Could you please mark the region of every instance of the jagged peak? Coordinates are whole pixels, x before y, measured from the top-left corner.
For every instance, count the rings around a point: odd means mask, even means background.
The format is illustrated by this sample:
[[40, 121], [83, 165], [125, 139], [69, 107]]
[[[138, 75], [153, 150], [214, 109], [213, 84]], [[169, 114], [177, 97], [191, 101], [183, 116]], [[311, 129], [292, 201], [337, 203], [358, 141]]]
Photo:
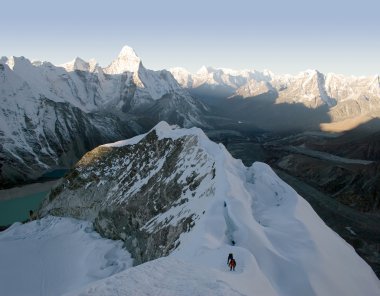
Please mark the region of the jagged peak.
[[82, 70], [79, 68], [83, 68], [83, 70], [84, 70], [88, 68], [88, 63], [84, 60], [79, 57], [77, 57], [72, 61], [74, 66], [78, 68], [78, 70]]
[[118, 58], [122, 58], [124, 57], [136, 59], [136, 58], [140, 59], [139, 58], [135, 51], [132, 47], [125, 45], [121, 50], [118, 56]]
[[124, 46], [120, 52], [118, 56], [108, 67], [104, 69], [106, 73], [111, 74], [121, 74], [125, 72], [138, 72], [139, 69], [142, 64], [141, 60], [137, 55], [133, 48], [132, 48], [128, 46]]
[[14, 70], [15, 65], [20, 66], [28, 66], [32, 65], [31, 61], [23, 56], [19, 57], [13, 56], [9, 56], [11, 57], [2, 57], [2, 58], [1, 62], [8, 65], [10, 69]]
[[90, 66], [88, 62], [79, 57], [75, 57], [73, 60], [67, 63], [61, 65], [59, 66], [67, 69], [65, 70], [71, 72], [76, 70], [83, 71], [88, 71], [90, 70]]

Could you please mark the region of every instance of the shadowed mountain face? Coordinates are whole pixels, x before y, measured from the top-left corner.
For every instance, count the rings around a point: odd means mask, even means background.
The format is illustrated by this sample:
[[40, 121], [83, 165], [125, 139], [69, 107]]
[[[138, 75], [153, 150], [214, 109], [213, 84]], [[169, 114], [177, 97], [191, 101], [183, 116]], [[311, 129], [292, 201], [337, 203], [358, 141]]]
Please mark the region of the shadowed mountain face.
[[15, 108], [16, 112], [0, 107], [0, 114], [7, 119], [7, 124], [13, 128], [11, 139], [4, 132], [0, 134], [0, 188], [6, 188], [18, 183], [35, 179], [52, 169], [71, 166], [87, 151], [103, 143], [120, 139], [133, 134], [133, 132], [115, 116], [108, 114], [86, 113], [68, 103], [55, 102], [45, 98], [40, 98], [39, 102], [28, 110], [24, 110]]
[[227, 117], [244, 125], [253, 125], [259, 129], [269, 131], [284, 132], [304, 130], [318, 130], [321, 123], [329, 122], [330, 118], [328, 114], [328, 106], [322, 105], [316, 108], [309, 108], [300, 103], [276, 103], [277, 93], [269, 92], [248, 98], [234, 97], [226, 100], [218, 109], [220, 116]]
[[328, 145], [324, 145], [324, 142], [310, 143], [309, 145], [316, 148], [318, 150], [335, 153], [342, 156], [350, 158], [369, 160], [376, 161], [380, 161], [380, 118], [375, 118], [343, 134], [340, 137], [332, 138], [328, 141]]

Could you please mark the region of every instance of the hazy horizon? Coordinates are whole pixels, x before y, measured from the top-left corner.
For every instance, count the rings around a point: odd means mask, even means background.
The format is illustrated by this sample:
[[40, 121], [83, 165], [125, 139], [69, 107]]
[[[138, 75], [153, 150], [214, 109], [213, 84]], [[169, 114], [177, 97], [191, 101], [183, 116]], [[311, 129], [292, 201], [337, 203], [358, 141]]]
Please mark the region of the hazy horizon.
[[317, 3], [297, 0], [264, 2], [239, 0], [229, 3], [196, 0], [186, 3], [171, 0], [155, 1], [112, 1], [97, 3], [90, 1], [75, 2], [71, 0], [54, 3], [46, 0], [27, 1], [13, 0], [2, 4], [3, 15], [0, 21], [2, 41], [0, 56], [24, 56], [30, 59], [49, 61], [57, 65], [73, 60], [77, 56], [87, 61], [93, 57], [103, 68], [112, 62], [124, 45], [131, 46], [141, 58], [146, 67], [154, 70], [183, 67], [194, 73], [203, 65], [219, 68], [270, 70], [275, 73], [284, 74], [293, 74], [309, 69], [316, 69], [325, 73], [333, 72], [347, 75], [368, 76], [379, 74], [380, 62], [380, 40], [379, 36], [380, 22], [378, 15], [380, 3], [370, 0], [364, 0], [359, 3], [349, 3], [342, 1], [329, 2], [322, 0]]

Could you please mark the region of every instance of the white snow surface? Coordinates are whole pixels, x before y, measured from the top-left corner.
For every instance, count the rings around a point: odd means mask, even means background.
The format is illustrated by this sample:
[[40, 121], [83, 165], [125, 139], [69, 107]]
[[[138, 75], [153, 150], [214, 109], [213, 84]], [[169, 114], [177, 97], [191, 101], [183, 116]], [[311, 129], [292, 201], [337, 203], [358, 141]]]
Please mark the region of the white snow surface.
[[0, 232], [0, 295], [9, 296], [48, 296], [59, 295], [80, 287], [97, 280], [108, 277], [133, 265], [132, 260], [129, 253], [121, 247], [123, 242], [104, 239], [94, 231], [90, 223], [69, 218], [61, 218], [49, 216], [40, 220], [24, 224], [16, 223], [4, 232]]
[[[256, 162], [250, 167], [245, 167], [241, 161], [234, 159], [222, 145], [211, 142], [199, 128], [183, 129], [161, 122], [154, 128], [159, 138], [196, 137], [199, 145], [215, 163], [216, 175], [210, 182], [210, 191], [199, 187], [200, 192], [207, 192], [202, 197], [196, 193], [195, 198], [189, 198], [184, 206], [195, 213], [199, 218], [195, 220], [195, 226], [189, 231], [181, 234], [178, 247], [168, 256], [133, 267], [104, 279], [90, 283], [86, 287], [82, 287], [83, 280], [78, 276], [80, 283], [67, 292], [69, 296], [80, 295], [108, 296], [115, 295], [286, 295], [292, 296], [305, 295], [380, 295], [380, 283], [373, 271], [356, 253], [352, 247], [325, 225], [308, 203], [274, 173], [268, 165]], [[17, 252], [7, 254], [11, 249], [7, 247], [2, 251], [3, 242], [16, 230], [23, 226], [17, 226], [0, 235], [0, 255], [8, 262], [14, 262]], [[157, 221], [178, 215], [180, 205], [175, 205], [170, 209], [154, 219]], [[108, 145], [109, 147], [136, 144], [145, 136], [142, 135], [125, 141]], [[226, 260], [229, 253], [233, 253], [237, 263], [236, 271], [229, 271]], [[77, 259], [82, 265], [82, 271], [98, 262], [90, 260]], [[46, 272], [42, 264], [35, 264], [35, 274]], [[11, 270], [24, 269], [24, 265], [7, 263]], [[23, 242], [14, 240], [12, 245], [16, 251]], [[36, 284], [34, 288], [46, 287], [47, 280], [44, 285]], [[20, 259], [27, 262], [30, 258], [26, 255]], [[7, 275], [4, 269], [0, 282]], [[37, 258], [42, 254], [36, 252], [32, 255]], [[60, 245], [51, 237], [52, 244]], [[58, 281], [55, 276], [51, 279], [54, 283]], [[83, 252], [87, 252], [87, 247], [83, 247]], [[10, 281], [15, 278], [8, 276]], [[87, 275], [82, 275], [88, 280]]]
[[138, 71], [141, 64], [141, 59], [140, 59], [132, 48], [128, 46], [124, 46], [116, 59], [106, 68], [103, 70], [108, 74], [121, 74], [124, 72], [136, 72]]

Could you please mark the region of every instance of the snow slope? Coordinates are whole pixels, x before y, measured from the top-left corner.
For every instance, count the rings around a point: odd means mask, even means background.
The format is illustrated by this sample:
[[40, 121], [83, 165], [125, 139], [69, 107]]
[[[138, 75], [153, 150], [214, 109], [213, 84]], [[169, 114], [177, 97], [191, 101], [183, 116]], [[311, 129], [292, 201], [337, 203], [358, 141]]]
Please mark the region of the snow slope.
[[5, 296], [44, 296], [61, 295], [66, 292], [76, 289], [96, 280], [108, 277], [131, 266], [132, 260], [128, 252], [121, 248], [122, 244], [120, 241], [113, 241], [102, 238], [93, 230], [90, 223], [69, 218], [50, 217], [24, 224], [15, 224], [7, 230], [0, 233], [0, 294]]
[[[60, 194], [49, 204], [43, 206], [45, 212], [57, 209], [65, 215], [82, 215], [76, 210], [78, 206], [85, 208], [94, 196], [91, 185], [102, 194], [109, 215], [97, 221], [100, 226], [112, 222], [112, 204], [116, 203], [121, 211], [115, 210], [117, 221], [128, 221], [128, 213], [121, 209], [127, 209], [129, 199], [133, 199], [158, 171], [169, 168], [165, 161], [166, 153], [161, 160], [155, 158], [164, 140], [181, 140], [186, 148], [186, 154], [179, 153], [177, 170], [181, 173], [177, 183], [188, 180], [194, 166], [199, 172], [198, 186], [180, 189], [170, 207], [156, 203], [163, 211], [155, 210], [155, 216], [147, 221], [143, 219], [149, 211], [149, 203], [143, 200], [142, 208], [134, 208], [133, 218], [140, 222], [133, 243], [138, 246], [139, 232], [153, 236], [157, 233], [161, 236], [169, 235], [172, 228], [164, 228], [170, 225], [174, 227], [191, 216], [193, 222], [179, 235], [174, 249], [170, 249], [169, 256], [154, 260], [74, 291], [70, 295], [178, 295], [380, 295], [380, 283], [371, 268], [357, 255], [352, 247], [325, 225], [307, 202], [277, 176], [265, 163], [255, 163], [247, 169], [241, 161], [232, 158], [223, 145], [211, 142], [199, 128], [179, 129], [162, 122], [147, 134], [125, 141], [103, 147], [121, 152], [120, 148], [130, 146], [130, 151], [147, 138], [154, 139], [152, 132], [157, 136], [156, 145], [151, 143], [145, 147], [150, 162], [157, 163], [147, 175], [140, 175], [130, 188], [117, 188], [111, 183], [111, 191], [107, 191], [108, 178], [114, 173], [122, 178], [121, 173], [130, 174], [131, 161], [126, 154], [124, 159], [115, 159], [114, 164], [108, 158], [109, 173], [103, 174], [98, 179], [96, 168], [92, 169], [94, 175], [88, 184], [85, 170], [78, 169], [80, 183], [75, 183], [75, 179], [66, 180], [74, 184], [67, 189], [64, 181]], [[228, 253], [233, 253], [237, 263], [236, 272], [227, 270], [226, 261]], [[100, 213], [102, 205], [98, 202], [89, 216], [90, 209], [84, 209], [84, 216], [93, 219]], [[75, 195], [81, 185], [89, 191], [89, 195]], [[86, 157], [82, 164], [86, 167], [91, 167], [91, 157]], [[94, 161], [99, 169], [103, 164], [101, 155]], [[148, 167], [144, 157], [140, 157], [143, 167]], [[110, 154], [109, 150], [99, 150], [106, 154]], [[70, 197], [69, 202], [65, 201], [65, 196]], [[214, 168], [214, 174], [207, 173]], [[169, 233], [159, 231], [169, 229]], [[121, 238], [128, 236], [120, 233]]]
[[[216, 295], [240, 296], [242, 295], [238, 290], [234, 289], [231, 283], [235, 282], [239, 284], [238, 274], [228, 274], [226, 268], [222, 271], [208, 268], [203, 265], [196, 265], [181, 260], [165, 257], [132, 268], [108, 278], [89, 285], [85, 288], [69, 293], [64, 296], [87, 295], [100, 296], [128, 295], [151, 296], [155, 295], [170, 296], [191, 296]], [[260, 295], [268, 295], [264, 289], [257, 289]]]

